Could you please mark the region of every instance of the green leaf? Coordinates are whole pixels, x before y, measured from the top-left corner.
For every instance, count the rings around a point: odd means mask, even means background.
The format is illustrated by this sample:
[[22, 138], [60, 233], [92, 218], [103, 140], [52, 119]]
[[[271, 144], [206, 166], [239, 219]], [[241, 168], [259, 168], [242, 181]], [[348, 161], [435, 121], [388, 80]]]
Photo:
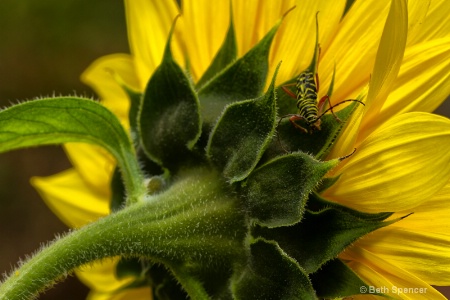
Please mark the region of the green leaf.
[[[277, 138], [271, 146], [271, 152], [276, 154], [279, 153], [285, 153], [286, 151], [302, 151], [310, 153], [319, 158], [325, 158], [344, 127], [346, 123], [359, 104], [358, 102], [354, 102], [343, 109], [338, 111], [335, 109], [335, 115], [341, 120], [337, 120], [333, 114], [328, 113], [321, 118], [322, 122], [320, 131], [316, 131], [311, 134], [303, 132], [297, 129], [292, 125], [287, 117], [281, 116], [283, 119], [277, 127]], [[301, 121], [295, 122], [304, 128], [308, 128], [305, 122]], [[296, 111], [291, 111], [292, 113]]]
[[138, 122], [142, 145], [149, 158], [161, 165], [169, 169], [177, 168], [180, 162], [190, 155], [190, 151], [200, 136], [201, 130], [201, 122], [199, 110], [199, 102], [190, 81], [181, 68], [174, 60], [171, 53], [170, 45], [173, 27], [166, 46], [162, 63], [156, 70], [147, 85], [144, 95]]
[[271, 229], [259, 227], [255, 227], [254, 235], [277, 241], [282, 249], [301, 264], [308, 274], [316, 271], [326, 262], [337, 257], [344, 249], [359, 238], [370, 232], [388, 225], [396, 221], [384, 222], [376, 220], [366, 220], [358, 218], [349, 213], [331, 208], [328, 208], [316, 213], [306, 210], [304, 217], [300, 223], [290, 227], [275, 228]]
[[210, 80], [217, 74], [224, 69], [229, 65], [236, 60], [237, 54], [237, 46], [235, 34], [233, 18], [232, 13], [232, 9], [230, 9], [230, 22], [228, 30], [224, 41], [221, 47], [214, 58], [211, 64], [197, 83], [195, 88], [200, 89]]
[[272, 139], [276, 118], [276, 97], [274, 88], [274, 84], [278, 67], [273, 77], [272, 82], [266, 94], [260, 98], [244, 101], [236, 102], [227, 106], [212, 132], [207, 147], [207, 155], [210, 160], [222, 170], [224, 176], [232, 182], [239, 181], [245, 179], [254, 168], [258, 162], [266, 148]]
[[252, 172], [245, 183], [246, 203], [249, 213], [252, 218], [256, 219], [259, 224], [270, 227], [287, 226], [295, 224], [302, 219], [306, 202], [310, 193], [318, 184], [326, 173], [338, 164], [338, 160], [323, 162], [317, 160], [305, 153], [299, 152], [288, 155], [281, 156], [265, 164]]
[[[331, 299], [361, 294], [363, 290], [369, 291], [369, 286], [361, 279], [344, 263], [338, 259], [333, 259], [320, 268], [317, 272], [310, 275], [311, 280], [318, 296], [321, 298]], [[371, 295], [382, 295], [377, 293], [371, 293]]]
[[42, 99], [24, 103], [13, 106], [0, 112], [0, 153], [16, 149], [34, 146], [65, 143], [70, 142], [82, 142], [100, 145], [110, 152], [116, 159], [122, 174], [127, 192], [131, 202], [137, 201], [146, 193], [141, 172], [135, 157], [135, 153], [129, 137], [115, 115], [101, 105], [91, 100], [69, 97], [59, 97], [61, 98]]
[[202, 116], [203, 120], [207, 126], [211, 126], [218, 118], [227, 104], [237, 101], [256, 98], [262, 93], [266, 82], [268, 69], [268, 57], [271, 44], [274, 36], [281, 22], [281, 19], [266, 35], [263, 39], [241, 58], [236, 61], [214, 77], [198, 91], [202, 109]]
[[295, 260], [286, 255], [276, 243], [259, 239], [250, 245], [250, 255], [248, 263], [240, 272], [235, 272], [235, 276], [232, 279], [232, 290], [234, 299], [242, 299], [246, 300], [257, 299], [267, 299], [288, 300], [297, 299], [302, 300], [313, 299], [317, 299], [308, 277]]

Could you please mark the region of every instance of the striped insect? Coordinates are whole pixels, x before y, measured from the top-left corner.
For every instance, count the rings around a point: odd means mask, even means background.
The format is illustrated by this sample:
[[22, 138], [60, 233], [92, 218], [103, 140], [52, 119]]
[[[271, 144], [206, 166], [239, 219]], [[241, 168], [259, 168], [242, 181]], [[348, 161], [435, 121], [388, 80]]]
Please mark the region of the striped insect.
[[[281, 122], [283, 119], [288, 118], [293, 127], [305, 133], [312, 133], [317, 130], [321, 130], [322, 118], [329, 110], [337, 121], [342, 122], [334, 112], [333, 109], [338, 106], [347, 102], [357, 102], [363, 104], [360, 100], [352, 99], [344, 100], [332, 106], [329, 95], [332, 89], [330, 88], [327, 95], [323, 96], [318, 102], [319, 83], [318, 68], [318, 63], [320, 55], [319, 35], [318, 12], [316, 14], [316, 43], [313, 57], [309, 67], [298, 76], [295, 84], [284, 85], [282, 88], [286, 93], [297, 101], [296, 105], [298, 110], [297, 114], [288, 114], [281, 117], [277, 126], [277, 132]], [[286, 87], [294, 85], [297, 89], [295, 94]], [[307, 126], [303, 127], [296, 122], [300, 121], [303, 120]], [[280, 136], [278, 133], [278, 140], [282, 148], [287, 152], [282, 145], [280, 140]], [[334, 86], [334, 73], [333, 78], [330, 87]], [[328, 107], [326, 110], [327, 104], [328, 102]]]
[[[306, 133], [312, 133], [316, 130], [321, 130], [321, 118], [330, 110], [337, 121], [341, 121], [332, 110], [337, 106], [347, 102], [358, 102], [364, 105], [364, 103], [359, 100], [353, 99], [344, 100], [332, 106], [328, 95], [323, 96], [317, 103], [319, 87], [318, 74], [308, 71], [304, 71], [298, 76], [296, 84], [296, 95], [287, 88], [288, 85], [282, 86], [282, 88], [288, 95], [297, 100], [298, 113], [285, 115], [280, 118], [278, 125], [285, 118], [289, 117], [289, 120], [294, 127]], [[304, 120], [308, 128], [304, 128], [295, 121]], [[329, 108], [325, 110], [325, 105], [328, 101]]]
[[[332, 105], [328, 95], [323, 96], [318, 102], [319, 81], [318, 74], [307, 70], [301, 73], [298, 77], [295, 84], [296, 88], [296, 94], [289, 90], [287, 85], [281, 87], [286, 93], [288, 95], [297, 100], [296, 104], [298, 111], [296, 114], [288, 114], [281, 117], [276, 128], [278, 139], [278, 143], [285, 152], [288, 152], [281, 142], [280, 138], [280, 134], [278, 129], [282, 120], [288, 118], [294, 128], [303, 132], [312, 134], [314, 131], [321, 130], [322, 118], [329, 110], [338, 122], [342, 122], [333, 110], [335, 107], [348, 102], [357, 102], [364, 105], [364, 103], [356, 99], [350, 99], [342, 101], [334, 105]], [[301, 120], [303, 120], [306, 126], [304, 127], [296, 122]], [[325, 109], [327, 102], [329, 107]]]

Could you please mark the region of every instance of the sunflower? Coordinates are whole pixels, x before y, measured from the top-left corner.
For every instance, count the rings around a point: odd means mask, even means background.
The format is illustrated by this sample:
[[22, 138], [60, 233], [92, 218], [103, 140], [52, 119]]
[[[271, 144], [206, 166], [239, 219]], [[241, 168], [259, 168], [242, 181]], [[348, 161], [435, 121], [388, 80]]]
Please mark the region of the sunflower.
[[[361, 211], [373, 213], [388, 211], [396, 212], [392, 218], [413, 214], [394, 224], [363, 237], [339, 255], [361, 278], [374, 287], [390, 287], [385, 293], [396, 298], [445, 298], [429, 285], [449, 285], [450, 271], [447, 203], [450, 186], [450, 162], [449, 149], [450, 121], [430, 113], [442, 103], [450, 93], [450, 23], [446, 21], [450, 12], [450, 6], [441, 1], [357, 1], [346, 11], [346, 1], [230, 1], [181, 1], [181, 7], [174, 1], [137, 0], [125, 2], [131, 54], [115, 54], [98, 59], [82, 74], [82, 80], [95, 90], [104, 105], [118, 116], [125, 127], [129, 128], [128, 113], [130, 106], [129, 99], [120, 82], [136, 92], [143, 92], [149, 79], [161, 62], [172, 22], [179, 14], [171, 46], [174, 58], [190, 75], [194, 83], [200, 81], [225, 38], [231, 15], [234, 23], [238, 57], [242, 57], [258, 42], [287, 11], [296, 6], [284, 19], [272, 43], [269, 58], [269, 74], [273, 74], [279, 61], [283, 61], [276, 82], [288, 82], [308, 67], [315, 51], [315, 16], [318, 11], [320, 53], [318, 63], [318, 73], [320, 80], [319, 99], [327, 93], [327, 87], [333, 85], [330, 107], [346, 99], [363, 98], [366, 105], [357, 109], [327, 158], [343, 157], [357, 149], [353, 155], [345, 160], [327, 176], [339, 178], [334, 185], [322, 192], [321, 197]], [[74, 168], [47, 178], [33, 178], [32, 183], [52, 210], [70, 227], [78, 228], [110, 213], [111, 181], [115, 165], [114, 159], [99, 147], [81, 144], [66, 144], [65, 148]], [[129, 278], [118, 280], [114, 274], [118, 259], [83, 267], [76, 271], [79, 278], [92, 289], [89, 299], [150, 299], [149, 287], [131, 288]], [[395, 293], [394, 288], [426, 288], [425, 294]]]

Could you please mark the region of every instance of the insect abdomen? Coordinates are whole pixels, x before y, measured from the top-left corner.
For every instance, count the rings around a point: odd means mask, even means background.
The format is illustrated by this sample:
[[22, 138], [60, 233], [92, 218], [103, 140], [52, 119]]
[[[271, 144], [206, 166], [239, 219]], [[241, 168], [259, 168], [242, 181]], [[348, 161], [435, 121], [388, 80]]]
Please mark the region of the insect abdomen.
[[318, 114], [317, 101], [317, 92], [316, 85], [314, 79], [314, 74], [311, 72], [304, 72], [299, 75], [297, 82], [297, 106], [299, 110], [299, 115], [303, 117], [307, 124], [313, 124], [317, 119]]

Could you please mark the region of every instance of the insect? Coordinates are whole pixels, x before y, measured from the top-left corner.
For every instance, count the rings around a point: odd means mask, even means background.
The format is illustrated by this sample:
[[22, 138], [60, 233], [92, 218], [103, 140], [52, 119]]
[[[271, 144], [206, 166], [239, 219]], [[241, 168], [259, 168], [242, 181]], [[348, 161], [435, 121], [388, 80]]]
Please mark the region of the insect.
[[[297, 94], [292, 93], [287, 87], [287, 85], [281, 88], [290, 96], [297, 100], [298, 113], [285, 115], [280, 118], [278, 125], [285, 118], [289, 117], [289, 120], [294, 127], [306, 133], [312, 133], [316, 130], [321, 130], [321, 118], [329, 111], [331, 111], [336, 120], [341, 121], [334, 113], [333, 109], [337, 106], [347, 102], [357, 102], [364, 105], [364, 103], [359, 100], [353, 99], [344, 100], [332, 106], [328, 95], [323, 96], [317, 103], [318, 93], [318, 73], [314, 77], [314, 73], [310, 71], [304, 71], [298, 76], [296, 84]], [[308, 128], [305, 128], [295, 122], [299, 120], [304, 120]], [[329, 105], [329, 109], [324, 110], [327, 101]]]
[[[334, 112], [333, 109], [342, 104], [349, 102], [357, 102], [365, 105], [361, 100], [352, 99], [344, 100], [332, 106], [329, 95], [325, 95], [318, 101], [319, 84], [318, 67], [318, 63], [320, 55], [320, 46], [318, 41], [319, 37], [318, 12], [316, 14], [316, 44], [314, 54], [310, 66], [297, 77], [296, 83], [282, 86], [282, 89], [291, 97], [297, 100], [296, 104], [298, 111], [296, 114], [289, 114], [282, 116], [278, 122], [277, 131], [280, 124], [283, 119], [288, 118], [293, 127], [305, 133], [312, 133], [317, 130], [321, 130], [322, 117], [330, 110], [334, 117], [337, 121], [342, 122]], [[295, 94], [286, 87], [294, 85], [297, 89]], [[295, 121], [304, 120], [306, 126], [304, 127], [300, 125]], [[280, 140], [280, 136], [278, 133], [278, 141], [283, 149], [287, 152], [282, 145]], [[333, 87], [334, 77], [334, 73], [331, 85]], [[328, 103], [328, 108], [326, 109], [326, 103]]]
[[[296, 105], [298, 109], [298, 113], [294, 114], [289, 114], [282, 116], [278, 122], [277, 131], [278, 133], [278, 128], [282, 120], [289, 117], [289, 120], [293, 127], [305, 133], [312, 133], [317, 130], [321, 130], [321, 119], [327, 112], [331, 111], [331, 112], [337, 121], [342, 122], [333, 110], [335, 107], [347, 102], [357, 102], [364, 105], [362, 101], [355, 99], [344, 100], [332, 106], [328, 95], [323, 96], [318, 102], [319, 81], [318, 74], [307, 70], [303, 72], [299, 75], [295, 84], [296, 88], [296, 94], [295, 94], [287, 88], [289, 85], [282, 86], [282, 88], [288, 95], [297, 100]], [[295, 123], [300, 120], [304, 120], [306, 124], [307, 128], [305, 128], [297, 123]], [[282, 148], [287, 152], [287, 150], [282, 146], [279, 134], [278, 135], [278, 141]], [[327, 101], [330, 108], [325, 109]]]

